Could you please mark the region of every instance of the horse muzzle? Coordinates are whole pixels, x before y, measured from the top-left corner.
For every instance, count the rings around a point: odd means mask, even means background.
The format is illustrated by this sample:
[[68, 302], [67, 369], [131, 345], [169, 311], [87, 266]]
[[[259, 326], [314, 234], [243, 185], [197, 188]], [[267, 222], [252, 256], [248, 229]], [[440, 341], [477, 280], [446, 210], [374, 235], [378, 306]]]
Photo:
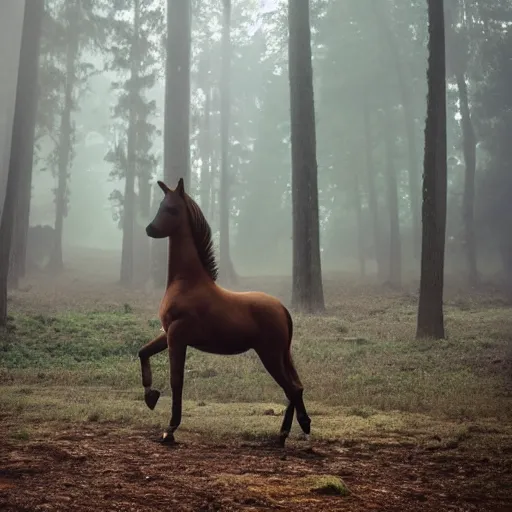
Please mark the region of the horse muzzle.
[[167, 236], [163, 233], [152, 224], [149, 224], [146, 228], [146, 233], [149, 237], [157, 239], [164, 238]]

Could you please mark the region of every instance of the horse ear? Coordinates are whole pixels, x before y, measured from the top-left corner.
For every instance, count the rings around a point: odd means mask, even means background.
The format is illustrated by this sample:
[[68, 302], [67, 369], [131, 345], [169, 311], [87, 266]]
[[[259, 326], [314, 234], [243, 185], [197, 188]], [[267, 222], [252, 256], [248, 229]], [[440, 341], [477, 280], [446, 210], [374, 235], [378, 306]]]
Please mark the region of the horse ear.
[[180, 178], [177, 186], [175, 190], [180, 196], [181, 197], [183, 198], [185, 194], [183, 178]]
[[166, 184], [161, 181], [157, 181], [157, 183], [161, 189], [164, 193], [165, 195], [170, 190], [167, 186]]

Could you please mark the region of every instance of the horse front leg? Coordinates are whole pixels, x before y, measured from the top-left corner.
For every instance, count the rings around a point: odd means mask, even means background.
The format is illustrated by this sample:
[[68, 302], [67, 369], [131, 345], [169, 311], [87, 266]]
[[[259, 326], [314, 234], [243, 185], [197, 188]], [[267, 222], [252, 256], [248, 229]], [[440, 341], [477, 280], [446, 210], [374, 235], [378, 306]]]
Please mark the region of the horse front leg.
[[140, 359], [141, 367], [142, 382], [144, 389], [144, 397], [146, 405], [152, 410], [154, 409], [160, 396], [160, 392], [158, 390], [152, 389], [152, 373], [149, 358], [152, 356], [161, 352], [167, 348], [167, 337], [166, 333], [162, 333], [160, 336], [143, 346], [139, 351], [138, 355]]
[[174, 433], [180, 425], [182, 416], [182, 398], [186, 353], [187, 345], [174, 342], [170, 339], [168, 343], [169, 348], [170, 370], [170, 382], [172, 394], [172, 404], [171, 417], [169, 426], [163, 434], [161, 440], [162, 443], [175, 443]]

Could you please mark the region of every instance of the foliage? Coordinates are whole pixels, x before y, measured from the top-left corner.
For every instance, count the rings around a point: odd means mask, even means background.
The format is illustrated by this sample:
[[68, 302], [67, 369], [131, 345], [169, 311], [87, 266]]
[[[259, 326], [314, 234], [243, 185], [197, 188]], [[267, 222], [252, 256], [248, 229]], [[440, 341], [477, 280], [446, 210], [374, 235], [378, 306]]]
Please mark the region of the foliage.
[[[46, 15], [44, 20], [41, 47], [39, 87], [40, 87], [38, 111], [36, 157], [44, 160], [43, 169], [49, 168], [55, 177], [58, 171], [58, 162], [62, 151], [66, 151], [61, 145], [60, 133], [61, 129], [60, 120], [65, 104], [65, 94], [66, 84], [71, 81], [72, 98], [71, 109], [75, 116], [80, 109], [80, 100], [87, 91], [89, 79], [98, 71], [90, 60], [93, 52], [102, 46], [104, 28], [98, 18], [98, 11], [101, 7], [101, 0], [74, 1], [77, 19], [72, 23], [73, 10], [69, 2], [62, 0], [47, 0], [46, 5]], [[68, 163], [67, 180], [69, 179], [73, 163], [74, 147], [80, 135], [76, 134], [74, 121], [70, 128], [71, 143]], [[76, 36], [78, 44], [73, 64], [73, 75], [68, 77], [69, 65], [67, 59], [68, 49], [71, 39]], [[65, 215], [69, 199], [69, 186], [67, 186], [64, 199], [66, 204]]]
[[[128, 146], [128, 133], [131, 128], [136, 134], [133, 153], [134, 165], [139, 188], [139, 196], [143, 193], [142, 188], [149, 196], [149, 182], [153, 176], [158, 162], [152, 150], [154, 137], [159, 133], [153, 121], [156, 111], [156, 101], [147, 98], [147, 92], [154, 88], [160, 69], [161, 58], [159, 40], [163, 31], [163, 11], [159, 2], [140, 2], [136, 0], [118, 0], [111, 8], [104, 19], [109, 28], [109, 52], [105, 69], [115, 73], [117, 78], [112, 84], [112, 89], [117, 101], [111, 112], [114, 122], [112, 127], [113, 135], [111, 147], [104, 159], [113, 166], [109, 176], [113, 180], [121, 180], [125, 178], [129, 163]], [[114, 219], [122, 226], [123, 196], [122, 191], [114, 190], [109, 197], [114, 205]], [[139, 197], [138, 207], [142, 201]]]

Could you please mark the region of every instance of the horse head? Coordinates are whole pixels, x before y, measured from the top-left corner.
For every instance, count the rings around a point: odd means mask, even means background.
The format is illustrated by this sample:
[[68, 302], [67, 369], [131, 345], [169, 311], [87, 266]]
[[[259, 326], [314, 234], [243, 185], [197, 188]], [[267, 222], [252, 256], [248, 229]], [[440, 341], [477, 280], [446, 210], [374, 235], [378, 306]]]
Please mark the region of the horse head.
[[149, 237], [158, 239], [172, 236], [182, 228], [187, 223], [187, 211], [185, 201], [185, 193], [183, 180], [181, 177], [174, 191], [161, 181], [156, 182], [164, 193], [164, 197], [161, 202], [158, 210], [154, 219], [146, 228], [146, 232]]

